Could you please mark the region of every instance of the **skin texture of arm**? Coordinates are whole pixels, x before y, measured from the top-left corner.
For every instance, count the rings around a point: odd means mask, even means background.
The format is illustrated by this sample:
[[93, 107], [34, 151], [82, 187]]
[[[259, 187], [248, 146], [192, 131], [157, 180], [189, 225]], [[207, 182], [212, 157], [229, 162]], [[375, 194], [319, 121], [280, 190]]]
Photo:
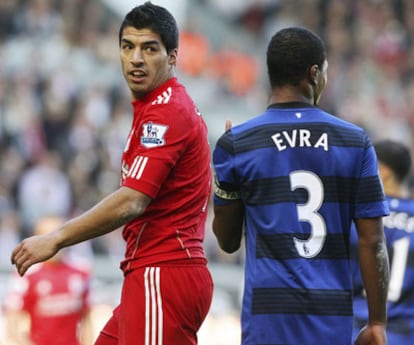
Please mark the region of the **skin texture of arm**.
[[108, 196], [92, 208], [83, 214], [67, 222], [60, 228], [48, 234], [39, 236], [33, 236], [25, 239], [12, 251], [11, 261], [16, 267], [19, 274], [23, 276], [29, 267], [34, 264], [48, 259], [55, 255], [60, 249], [106, 234], [120, 227], [129, 221], [142, 215], [151, 200], [148, 196], [138, 191], [126, 187], [122, 187]]
[[215, 205], [214, 208], [213, 231], [217, 239], [221, 249], [228, 253], [232, 253], [239, 249], [240, 247], [243, 229], [244, 215], [244, 207], [241, 201], [239, 200], [228, 205], [220, 206]]
[[377, 345], [386, 345], [386, 339], [385, 331], [386, 323], [386, 305], [389, 277], [389, 270], [388, 257], [382, 227], [382, 218], [374, 218], [372, 219], [359, 219], [355, 221], [359, 238], [358, 250], [360, 261], [360, 268], [366, 292], [369, 314], [369, 318], [368, 325], [362, 329], [355, 343], [357, 345], [366, 345], [370, 344]]

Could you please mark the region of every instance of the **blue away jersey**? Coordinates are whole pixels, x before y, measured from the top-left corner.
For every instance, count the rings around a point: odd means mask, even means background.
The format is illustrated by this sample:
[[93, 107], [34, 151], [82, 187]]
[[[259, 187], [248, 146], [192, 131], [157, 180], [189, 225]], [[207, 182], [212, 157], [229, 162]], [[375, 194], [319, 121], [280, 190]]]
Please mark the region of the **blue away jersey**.
[[[414, 344], [414, 200], [402, 198], [387, 197], [388, 204], [390, 209], [390, 215], [384, 218], [384, 230], [386, 238], [387, 248], [390, 261], [390, 282], [387, 307], [388, 322], [387, 327], [388, 345]], [[367, 304], [364, 292], [358, 264], [357, 247], [357, 235], [354, 228], [351, 233], [351, 251], [353, 260], [355, 298], [354, 296], [355, 334], [359, 331], [361, 325], [366, 323], [368, 317]]]
[[239, 197], [245, 206], [245, 236], [246, 250], [245, 281], [242, 312], [242, 345], [300, 345], [307, 344], [330, 345], [350, 345], [352, 334], [352, 283], [349, 258], [349, 236], [351, 223], [354, 218], [375, 217], [386, 215], [388, 211], [379, 176], [375, 153], [369, 138], [361, 128], [335, 117], [317, 108], [301, 103], [272, 105], [263, 114], [229, 130], [219, 139], [213, 153], [216, 184], [214, 201], [217, 206], [227, 204]]

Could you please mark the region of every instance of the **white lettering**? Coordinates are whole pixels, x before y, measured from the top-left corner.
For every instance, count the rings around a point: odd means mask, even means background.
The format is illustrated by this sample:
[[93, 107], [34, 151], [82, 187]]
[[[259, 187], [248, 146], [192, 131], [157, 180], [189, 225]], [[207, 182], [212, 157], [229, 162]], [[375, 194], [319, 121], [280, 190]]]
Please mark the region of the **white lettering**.
[[321, 146], [326, 151], [328, 151], [328, 137], [327, 133], [323, 133], [314, 146], [316, 148], [320, 147]]
[[297, 133], [297, 132], [296, 128], [292, 133], [292, 136], [290, 137], [288, 132], [286, 131], [284, 131], [282, 132], [284, 136], [288, 142], [288, 143], [290, 147], [294, 147], [295, 145]]
[[301, 129], [299, 133], [300, 133], [300, 142], [299, 146], [302, 147], [306, 146], [307, 147], [311, 147], [311, 143], [310, 143], [309, 139], [311, 135], [311, 132], [308, 130], [303, 130]]
[[383, 219], [384, 223], [384, 226], [388, 228], [402, 230], [406, 231], [410, 233], [414, 232], [414, 217], [407, 214], [407, 213], [403, 212], [399, 212], [391, 211], [389, 216], [388, 216]]
[[310, 130], [306, 129], [294, 129], [290, 132], [285, 130], [281, 132], [278, 132], [271, 136], [272, 140], [279, 151], [282, 151], [289, 147], [291, 148], [300, 147], [305, 147], [322, 148], [327, 152], [329, 148], [328, 141], [328, 134], [325, 132], [320, 135], [317, 139], [312, 139], [312, 134]]
[[271, 137], [279, 151], [282, 151], [286, 149], [286, 145], [283, 144], [283, 138], [281, 138], [281, 134], [280, 133], [276, 133]]

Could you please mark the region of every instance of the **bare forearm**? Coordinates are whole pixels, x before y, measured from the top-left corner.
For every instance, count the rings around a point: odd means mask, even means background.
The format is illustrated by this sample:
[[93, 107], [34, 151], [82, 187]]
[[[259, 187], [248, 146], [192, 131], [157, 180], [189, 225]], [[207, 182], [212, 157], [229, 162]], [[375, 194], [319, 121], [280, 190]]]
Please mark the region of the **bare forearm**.
[[386, 324], [386, 307], [389, 279], [389, 265], [383, 229], [382, 218], [378, 218], [356, 219], [355, 222], [359, 238], [358, 245], [360, 269], [364, 285], [366, 291], [370, 323], [377, 323]]
[[380, 241], [372, 244], [360, 243], [359, 247], [360, 267], [363, 280], [367, 296], [367, 300], [369, 312], [369, 321], [373, 323], [386, 323], [386, 305], [389, 277], [388, 257], [384, 240]]
[[34, 236], [24, 239], [13, 251], [11, 255], [11, 263], [16, 265], [17, 272], [23, 276], [30, 267], [34, 264], [48, 259], [55, 255], [60, 249], [71, 245], [97, 237], [116, 229], [130, 220], [140, 216], [145, 210], [150, 201], [149, 197], [142, 193], [122, 186], [121, 188], [107, 197], [94, 207], [82, 215], [69, 221], [53, 232], [43, 235]]
[[228, 253], [232, 253], [239, 249], [241, 242], [243, 228], [244, 216], [244, 208], [241, 202], [236, 202], [232, 204], [224, 206], [215, 206], [214, 208], [213, 231], [217, 239], [221, 249]]
[[131, 199], [121, 191], [117, 191], [109, 196], [85, 213], [69, 221], [54, 233], [57, 239], [57, 245], [59, 249], [100, 236], [110, 232], [120, 227], [129, 221], [141, 215], [144, 211], [150, 199], [140, 202]]

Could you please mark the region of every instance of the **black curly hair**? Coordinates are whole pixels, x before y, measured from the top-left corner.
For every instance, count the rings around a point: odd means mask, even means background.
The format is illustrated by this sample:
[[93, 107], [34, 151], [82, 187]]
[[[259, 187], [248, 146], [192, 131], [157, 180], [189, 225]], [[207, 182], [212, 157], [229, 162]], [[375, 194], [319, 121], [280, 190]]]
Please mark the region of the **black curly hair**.
[[324, 44], [320, 37], [311, 31], [301, 27], [288, 27], [280, 30], [273, 36], [268, 46], [267, 53], [267, 62], [268, 74], [271, 86], [296, 85], [305, 78], [308, 71], [311, 66], [316, 64], [321, 69], [326, 57], [326, 49]]
[[169, 11], [163, 7], [152, 4], [149, 0], [142, 5], [137, 6], [130, 11], [125, 17], [120, 27], [119, 34], [119, 45], [121, 42], [123, 31], [126, 27], [133, 27], [137, 29], [149, 29], [155, 33], [160, 35], [162, 42], [166, 49], [167, 53], [176, 48], [178, 48], [178, 39], [179, 33], [177, 24], [175, 19]]
[[391, 140], [382, 140], [374, 143], [374, 148], [376, 152], [377, 158], [379, 162], [389, 167], [393, 172], [395, 176], [399, 182], [403, 182], [407, 177], [410, 172], [412, 164], [412, 161], [409, 149], [405, 144]]

